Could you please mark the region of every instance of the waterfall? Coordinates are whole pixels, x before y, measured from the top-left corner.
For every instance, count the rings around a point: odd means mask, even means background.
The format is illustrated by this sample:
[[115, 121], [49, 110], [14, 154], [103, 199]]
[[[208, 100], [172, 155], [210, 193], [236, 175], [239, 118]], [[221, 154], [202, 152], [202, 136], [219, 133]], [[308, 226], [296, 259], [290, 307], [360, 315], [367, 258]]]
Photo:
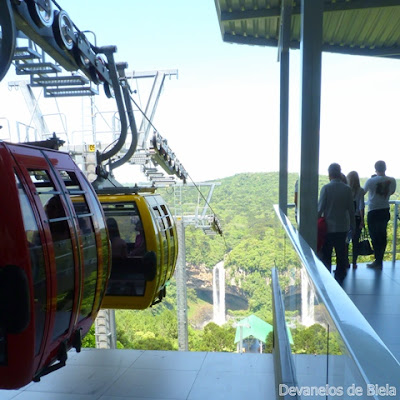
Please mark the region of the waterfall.
[[310, 283], [306, 272], [302, 268], [301, 273], [301, 323], [308, 327], [315, 323], [314, 306], [315, 291], [314, 290]]
[[225, 276], [224, 261], [220, 261], [213, 269], [213, 320], [216, 324], [221, 325], [226, 322], [225, 315]]

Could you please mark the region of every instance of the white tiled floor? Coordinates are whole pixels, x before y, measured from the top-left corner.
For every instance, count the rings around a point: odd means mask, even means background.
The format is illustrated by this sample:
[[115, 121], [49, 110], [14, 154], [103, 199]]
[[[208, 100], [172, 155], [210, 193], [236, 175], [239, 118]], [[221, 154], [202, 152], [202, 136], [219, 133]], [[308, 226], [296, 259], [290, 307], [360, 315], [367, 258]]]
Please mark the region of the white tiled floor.
[[[0, 390], [0, 400], [141, 400], [212, 400], [275, 399], [274, 369], [272, 355], [192, 352], [145, 351], [135, 350], [103, 350], [85, 349], [80, 354], [70, 351], [67, 366], [43, 378], [41, 382], [31, 384], [17, 391], [8, 391]], [[382, 271], [371, 270], [360, 264], [358, 270], [350, 270], [344, 282], [343, 287], [353, 301], [396, 357], [400, 360], [400, 345], [398, 333], [400, 326], [400, 268], [396, 269], [391, 263], [385, 263]], [[308, 375], [313, 378], [310, 384], [316, 384], [316, 362], [322, 362], [317, 358], [310, 360], [303, 357], [300, 369], [307, 378], [304, 366], [310, 364], [314, 372]]]
[[0, 390], [0, 400], [130, 400], [165, 400], [169, 399], [180, 400], [240, 400], [247, 399], [258, 400], [275, 398], [274, 372], [272, 354], [247, 354], [188, 352], [121, 350], [106, 350], [84, 349], [80, 354], [70, 351], [67, 366], [42, 378], [41, 382], [31, 384], [17, 391]]
[[348, 274], [343, 284], [343, 288], [373, 328], [396, 358], [400, 361], [400, 341], [399, 337], [400, 321], [400, 263], [384, 262], [383, 269], [379, 270], [367, 268], [365, 264], [360, 264], [356, 270], [349, 269]]

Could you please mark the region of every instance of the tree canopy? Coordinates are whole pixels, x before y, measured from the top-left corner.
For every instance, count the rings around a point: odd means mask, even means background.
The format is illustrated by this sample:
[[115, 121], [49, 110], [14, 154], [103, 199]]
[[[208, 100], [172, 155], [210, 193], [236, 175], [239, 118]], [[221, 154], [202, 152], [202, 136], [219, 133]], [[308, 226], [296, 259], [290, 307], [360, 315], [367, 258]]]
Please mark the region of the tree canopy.
[[[206, 236], [201, 229], [189, 225], [185, 230], [186, 260], [189, 267], [194, 268], [201, 266], [211, 269], [223, 259], [228, 278], [227, 284], [236, 285], [247, 299], [248, 310], [227, 310], [228, 322], [222, 327], [206, 320], [211, 306], [208, 302], [198, 297], [194, 289], [188, 289], [189, 325], [189, 350], [206, 351], [235, 351], [234, 339], [235, 333], [234, 322], [253, 314], [272, 325], [272, 296], [270, 286], [272, 268], [277, 267], [280, 272], [282, 290], [287, 293], [295, 286], [299, 279], [290, 272], [293, 266], [298, 264], [297, 256], [285, 236], [275, 213], [273, 206], [278, 203], [279, 173], [271, 173], [245, 173], [218, 180], [219, 184], [215, 188], [208, 213], [215, 213], [220, 221], [224, 236]], [[167, 290], [167, 296], [160, 305], [141, 311], [130, 311], [120, 310], [116, 312], [118, 348], [178, 350], [176, 306], [176, 287], [173, 279]], [[307, 328], [297, 324], [293, 332], [294, 342], [293, 350], [297, 352], [323, 353], [326, 348], [326, 331], [320, 324]], [[203, 194], [200, 197], [195, 186], [183, 187], [181, 195], [182, 204], [176, 204], [176, 199], [171, 189], [159, 191], [174, 212], [180, 209], [181, 215], [194, 215], [203, 205], [209, 188], [199, 187]], [[294, 188], [298, 174], [288, 174], [288, 200], [294, 199]], [[94, 347], [94, 330], [85, 339], [84, 346]], [[320, 187], [329, 181], [327, 176], [320, 176]], [[292, 320], [296, 319], [296, 310], [289, 310], [288, 314]], [[288, 215], [294, 224], [294, 210], [289, 208]], [[271, 348], [271, 337], [268, 336], [267, 350]], [[333, 343], [330, 347], [339, 353], [338, 347]], [[202, 329], [194, 329], [200, 325], [205, 327]], [[391, 232], [389, 226], [388, 233], [391, 241]]]

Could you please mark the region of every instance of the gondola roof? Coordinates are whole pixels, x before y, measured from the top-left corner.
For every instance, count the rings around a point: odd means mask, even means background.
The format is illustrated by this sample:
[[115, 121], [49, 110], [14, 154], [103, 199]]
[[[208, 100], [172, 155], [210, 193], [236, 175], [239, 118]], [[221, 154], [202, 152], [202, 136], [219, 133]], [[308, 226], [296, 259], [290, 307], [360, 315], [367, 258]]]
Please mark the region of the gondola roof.
[[[400, 19], [400, 0], [325, 0], [323, 18], [323, 51], [335, 53], [393, 58], [400, 58], [400, 29], [398, 28]], [[291, 3], [284, 0], [215, 0], [218, 17], [223, 40], [232, 43], [278, 47], [281, 28], [281, 7]], [[301, 7], [301, 1], [292, 1], [291, 6], [291, 22], [290, 49], [300, 49]]]

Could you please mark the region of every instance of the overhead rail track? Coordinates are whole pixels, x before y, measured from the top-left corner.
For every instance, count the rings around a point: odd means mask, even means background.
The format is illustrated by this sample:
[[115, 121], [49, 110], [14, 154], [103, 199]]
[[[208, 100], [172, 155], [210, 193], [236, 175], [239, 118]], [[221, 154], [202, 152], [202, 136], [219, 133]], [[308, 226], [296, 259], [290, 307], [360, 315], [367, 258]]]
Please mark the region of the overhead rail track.
[[[153, 116], [158, 103], [159, 97], [165, 78], [177, 75], [177, 70], [126, 73], [128, 64], [115, 61], [116, 46], [98, 46], [94, 35], [95, 44], [92, 44], [86, 35], [87, 31], [81, 30], [55, 0], [7, 0], [2, 2], [1, 25], [2, 34], [1, 47], [2, 60], [6, 60], [0, 67], [0, 75], [5, 75], [13, 62], [18, 75], [30, 76], [30, 87], [43, 87], [45, 97], [88, 96], [99, 94], [99, 89], [102, 85], [106, 97], [115, 99], [120, 130], [117, 140], [104, 150], [96, 152], [96, 180], [92, 183], [96, 190], [122, 186], [113, 178], [113, 170], [129, 162], [134, 164], [136, 159], [142, 155], [141, 150], [135, 158], [138, 149], [144, 149], [145, 162], [142, 167], [144, 172], [155, 187], [175, 184], [176, 177], [186, 183], [189, 176], [186, 170], [171, 148], [152, 123]], [[143, 112], [131, 97], [132, 91], [127, 81], [141, 77], [155, 77], [147, 108]], [[137, 129], [132, 103], [136, 106], [143, 115], [142, 121], [139, 129]], [[210, 223], [214, 231], [221, 231], [215, 215]], [[127, 151], [125, 147], [130, 134], [130, 143]], [[149, 167], [149, 158], [156, 168]], [[158, 165], [168, 176], [157, 170]], [[153, 128], [153, 136], [149, 138], [151, 128]]]
[[[99, 178], [94, 184], [104, 188], [113, 177], [112, 171], [131, 160], [137, 148], [139, 135], [135, 120], [130, 96], [132, 92], [127, 80], [132, 77], [126, 75], [127, 63], [115, 62], [116, 46], [99, 46], [91, 42], [86, 35], [87, 31], [79, 29], [63, 8], [54, 0], [1, 0], [0, 7], [0, 81], [6, 74], [10, 67], [14, 63], [17, 75], [30, 76], [30, 87], [43, 87], [45, 97], [93, 96], [99, 94], [99, 87], [102, 86], [106, 97], [115, 99], [120, 121], [120, 131], [117, 141], [106, 151], [96, 153], [97, 163], [96, 172]], [[170, 157], [160, 157], [155, 161], [171, 174], [181, 179], [186, 179], [181, 169], [171, 168]], [[175, 74], [174, 70], [159, 76], [155, 83], [154, 92], [162, 85], [165, 76]], [[153, 95], [149, 111], [153, 113], [158, 101], [157, 95]], [[149, 124], [145, 121], [146, 126], [141, 141], [148, 138]], [[130, 144], [127, 151], [122, 151], [129, 136]]]

